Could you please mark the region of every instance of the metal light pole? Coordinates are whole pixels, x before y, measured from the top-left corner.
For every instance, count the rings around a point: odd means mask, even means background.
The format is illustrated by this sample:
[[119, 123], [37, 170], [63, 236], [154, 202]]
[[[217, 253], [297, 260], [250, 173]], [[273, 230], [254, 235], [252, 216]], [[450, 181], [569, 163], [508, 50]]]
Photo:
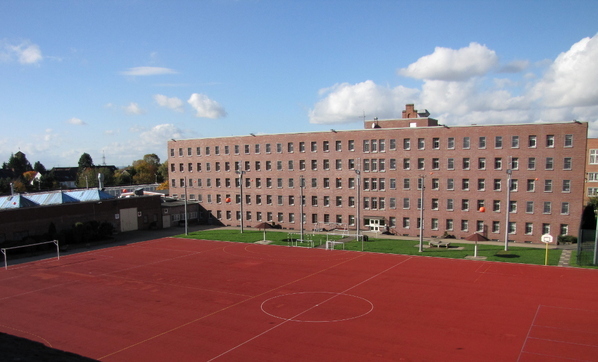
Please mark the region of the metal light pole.
[[510, 168], [506, 170], [507, 174], [507, 183], [506, 187], [507, 189], [506, 204], [505, 211], [506, 209], [505, 232], [505, 246], [504, 250], [508, 252], [508, 241], [509, 233], [510, 211], [510, 204], [511, 182], [511, 177], [512, 171]]
[[184, 219], [185, 231], [185, 235], [188, 235], [188, 226], [187, 207], [187, 178], [185, 175], [184, 193], [185, 197], [184, 198]]
[[424, 211], [424, 188], [425, 190], [424, 181], [424, 177], [426, 176], [421, 175], [419, 176], [420, 188], [421, 188], [420, 195], [421, 202], [420, 209], [420, 214], [419, 247], [419, 252], [423, 252], [423, 239]]
[[240, 233], [243, 233], [244, 222], [243, 219], [243, 176], [245, 172], [246, 171], [240, 170], [236, 173], [239, 174], [240, 197]]
[[[357, 206], [356, 215], [356, 238], [358, 242], [360, 238], [360, 215], [361, 203], [360, 188], [361, 171], [359, 170], [354, 170], [357, 176], [357, 182], [356, 186], [357, 190], [357, 199], [356, 208]], [[364, 251], [364, 241], [363, 237], [361, 237], [362, 245], [361, 251]]]
[[594, 265], [598, 265], [598, 210], [594, 210], [597, 220], [596, 228], [595, 239], [594, 249], [593, 262]]
[[303, 221], [304, 195], [303, 190], [305, 185], [304, 184], [304, 178], [302, 175], [300, 178], [300, 238], [302, 243], [304, 239], [304, 228]]

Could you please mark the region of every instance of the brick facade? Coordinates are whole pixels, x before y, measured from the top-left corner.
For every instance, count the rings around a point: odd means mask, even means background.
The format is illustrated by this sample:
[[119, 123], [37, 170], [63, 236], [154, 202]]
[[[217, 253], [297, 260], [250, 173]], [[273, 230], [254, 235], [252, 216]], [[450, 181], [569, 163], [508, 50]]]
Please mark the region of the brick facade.
[[598, 138], [591, 138], [587, 140], [587, 160], [586, 164], [585, 187], [585, 200], [587, 201], [589, 197], [598, 196]]
[[[584, 171], [586, 159], [587, 124], [574, 122], [542, 124], [448, 126], [440, 125], [425, 112], [418, 113], [409, 104], [401, 120], [365, 121], [363, 130], [258, 135], [168, 141], [170, 194], [181, 197], [184, 192], [181, 187], [186, 179], [188, 197], [199, 201], [204, 208], [225, 225], [239, 225], [240, 198], [239, 177], [235, 170], [243, 170], [243, 218], [245, 227], [272, 220], [288, 229], [300, 229], [300, 178], [305, 179], [304, 200], [305, 229], [310, 231], [315, 224], [325, 222], [346, 224], [355, 230], [358, 204], [363, 229], [388, 226], [399, 235], [419, 236], [420, 200], [419, 178], [424, 178], [424, 237], [441, 237], [445, 232], [462, 239], [478, 231], [490, 239], [503, 241], [507, 226], [507, 170], [512, 169], [509, 222], [510, 226], [509, 241], [539, 243], [541, 234], [548, 232], [555, 237], [562, 233], [577, 235], [584, 199]], [[360, 171], [360, 198], [357, 202], [357, 170]]]
[[58, 231], [69, 229], [77, 222], [97, 221], [101, 223], [105, 221], [112, 224], [116, 232], [122, 230], [119, 215], [123, 209], [136, 209], [138, 215], [137, 220], [138, 229], [149, 229], [153, 222], [157, 228], [162, 228], [162, 206], [160, 196], [144, 196], [142, 197], [104, 200], [100, 201], [79, 202], [47, 206], [38, 206], [5, 210], [0, 211], [0, 243], [9, 240], [22, 240], [26, 238], [41, 235], [48, 232], [50, 224], [53, 223]]

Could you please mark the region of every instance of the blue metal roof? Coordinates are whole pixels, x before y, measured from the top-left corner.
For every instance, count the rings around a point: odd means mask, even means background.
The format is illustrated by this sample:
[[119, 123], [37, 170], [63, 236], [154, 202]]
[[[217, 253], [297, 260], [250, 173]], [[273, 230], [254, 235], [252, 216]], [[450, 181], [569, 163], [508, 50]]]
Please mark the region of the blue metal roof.
[[0, 197], [0, 210], [5, 209], [12, 209], [45, 205], [55, 205], [80, 202], [105, 200], [110, 199], [114, 199], [115, 197], [105, 192], [95, 189], [88, 189], [90, 190], [85, 190], [62, 192], [39, 193], [22, 195], [20, 194]]
[[63, 192], [57, 192], [55, 193], [43, 193], [33, 194], [27, 195], [27, 198], [41, 205], [52, 205], [79, 202], [79, 200], [72, 197]]
[[67, 194], [80, 201], [97, 201], [109, 199], [114, 199], [114, 196], [102, 191], [95, 189], [88, 189], [90, 190], [74, 191], [68, 192]]
[[27, 207], [38, 206], [38, 204], [33, 201], [22, 195], [18, 194], [0, 198], [0, 209], [10, 209]]

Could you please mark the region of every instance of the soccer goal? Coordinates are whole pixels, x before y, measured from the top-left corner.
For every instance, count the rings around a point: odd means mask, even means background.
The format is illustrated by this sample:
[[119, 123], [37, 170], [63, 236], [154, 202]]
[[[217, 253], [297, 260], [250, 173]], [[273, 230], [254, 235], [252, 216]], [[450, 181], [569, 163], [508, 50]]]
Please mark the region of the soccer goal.
[[8, 269], [7, 258], [7, 251], [9, 250], [28, 247], [46, 244], [53, 243], [56, 245], [57, 260], [61, 259], [60, 258], [59, 244], [58, 240], [54, 240], [50, 241], [36, 243], [18, 246], [5, 248], [1, 248], [0, 250], [2, 253], [4, 257], [4, 263], [5, 269]]

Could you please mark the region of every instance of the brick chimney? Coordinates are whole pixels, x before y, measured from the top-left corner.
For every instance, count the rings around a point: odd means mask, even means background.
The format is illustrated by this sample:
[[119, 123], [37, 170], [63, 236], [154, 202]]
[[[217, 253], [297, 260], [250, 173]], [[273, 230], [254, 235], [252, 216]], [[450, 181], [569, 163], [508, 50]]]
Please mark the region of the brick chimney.
[[406, 104], [406, 109], [402, 111], [402, 117], [403, 119], [414, 118], [418, 118], [418, 116], [417, 112], [414, 108], [414, 104]]

